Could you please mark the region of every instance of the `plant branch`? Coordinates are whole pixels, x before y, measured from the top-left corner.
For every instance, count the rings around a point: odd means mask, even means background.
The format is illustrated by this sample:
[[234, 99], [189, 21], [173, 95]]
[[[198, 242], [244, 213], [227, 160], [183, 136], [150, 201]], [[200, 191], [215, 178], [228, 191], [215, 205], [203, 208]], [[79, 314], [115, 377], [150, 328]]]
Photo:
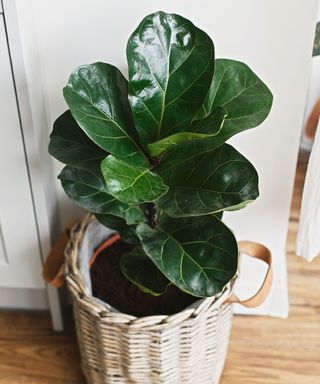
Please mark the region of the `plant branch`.
[[151, 228], [155, 228], [157, 225], [157, 212], [156, 207], [154, 203], [147, 203], [146, 210], [146, 214], [148, 222]]

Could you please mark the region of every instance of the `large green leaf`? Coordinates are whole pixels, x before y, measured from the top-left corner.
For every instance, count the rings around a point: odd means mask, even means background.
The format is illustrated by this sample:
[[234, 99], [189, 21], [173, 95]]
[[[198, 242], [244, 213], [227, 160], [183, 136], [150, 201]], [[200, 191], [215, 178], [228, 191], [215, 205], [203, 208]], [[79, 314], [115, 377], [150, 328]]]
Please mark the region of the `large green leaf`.
[[215, 72], [209, 92], [202, 106], [196, 116], [196, 120], [204, 119], [219, 106], [225, 108], [227, 115], [223, 125], [218, 134], [211, 137], [199, 138], [177, 145], [165, 154], [160, 167], [164, 168], [168, 171], [179, 163], [182, 163], [199, 155], [213, 150], [225, 142], [234, 135], [240, 132], [257, 126], [262, 123], [269, 114], [272, 104], [272, 94], [268, 88], [252, 71], [248, 66], [243, 63], [237, 61], [224, 59], [217, 59], [216, 62]]
[[55, 122], [53, 126], [53, 130], [50, 136], [49, 153], [58, 160], [65, 164], [77, 167], [86, 168], [96, 168], [107, 154], [107, 152], [103, 150], [92, 141], [79, 126], [73, 117], [70, 111], [68, 110], [61, 115]]
[[127, 54], [129, 70], [129, 97], [136, 126], [142, 143], [146, 145], [172, 134], [183, 131], [187, 128], [202, 104], [210, 86], [214, 70], [214, 46], [208, 35], [196, 27], [188, 20], [178, 15], [161, 12], [157, 12], [146, 17], [130, 37], [127, 46]]
[[220, 293], [228, 282], [234, 277], [237, 269], [238, 253], [237, 243], [232, 233], [219, 219], [212, 215], [202, 216], [203, 217], [173, 219], [165, 216], [160, 223], [160, 227], [153, 229], [146, 224], [138, 224], [137, 233], [141, 241], [142, 246], [145, 252], [170, 281], [186, 292], [198, 297], [209, 297]]
[[170, 282], [163, 274], [153, 262], [148, 257], [140, 246], [129, 253], [122, 256], [120, 264], [121, 270], [126, 277], [133, 283], [138, 286], [141, 290], [147, 293], [157, 296], [165, 293]]
[[172, 169], [168, 172], [163, 171], [161, 174], [164, 180], [169, 187], [168, 193], [159, 199], [156, 203], [158, 207], [174, 217], [204, 215], [224, 210], [233, 210], [242, 208], [258, 197], [258, 176], [256, 171], [252, 164], [243, 156], [231, 146], [227, 144], [224, 144], [217, 149], [185, 162]]
[[76, 69], [69, 78], [69, 82], [64, 89], [64, 96], [68, 104], [72, 114], [80, 126], [93, 141], [103, 149], [132, 164], [141, 165], [145, 164], [146, 160], [137, 143], [136, 132], [134, 128], [132, 116], [128, 100], [128, 85], [126, 80], [117, 68], [109, 64], [99, 62], [94, 64], [84, 65]]
[[268, 88], [252, 70], [245, 64], [238, 61], [226, 59], [217, 59], [215, 69], [213, 80], [207, 96], [195, 119], [202, 119], [209, 115], [216, 107], [221, 106], [225, 108], [228, 115], [226, 119], [224, 129], [240, 131], [244, 129], [255, 127], [261, 124], [269, 114], [272, 103], [272, 94]]
[[140, 243], [139, 239], [136, 235], [136, 226], [134, 225], [128, 225], [125, 220], [119, 217], [108, 214], [95, 214], [96, 219], [102, 224], [107, 227], [113, 229], [118, 232], [122, 240], [130, 244], [138, 244]]
[[167, 192], [168, 188], [163, 182], [160, 176], [152, 172], [146, 167], [140, 167], [131, 165], [109, 154], [102, 162], [101, 165], [102, 172], [107, 186], [108, 192], [122, 202], [129, 204], [139, 204], [154, 201]]
[[202, 138], [206, 138], [218, 135], [222, 127], [227, 114], [226, 115], [226, 110], [222, 107], [217, 107], [204, 119], [195, 121], [188, 129], [186, 132], [177, 133], [173, 135], [164, 138], [156, 142], [152, 143], [148, 145], [148, 150], [152, 156], [159, 156], [165, 151], [181, 143], [195, 139]]
[[144, 216], [138, 207], [130, 206], [120, 202], [106, 192], [106, 187], [102, 176], [98, 178], [97, 174], [85, 169], [76, 168], [66, 165], [58, 176], [61, 181], [63, 187], [69, 198], [82, 207], [95, 214], [111, 214], [125, 219], [129, 225], [144, 221]]

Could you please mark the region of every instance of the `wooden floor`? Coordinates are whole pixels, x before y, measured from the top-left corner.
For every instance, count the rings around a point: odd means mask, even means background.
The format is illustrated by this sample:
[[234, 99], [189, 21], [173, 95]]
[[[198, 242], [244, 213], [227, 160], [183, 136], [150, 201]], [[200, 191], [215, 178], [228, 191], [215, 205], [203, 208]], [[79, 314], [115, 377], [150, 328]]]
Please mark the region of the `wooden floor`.
[[[307, 159], [303, 154], [299, 162], [290, 225], [290, 231], [288, 239], [288, 262], [290, 305], [290, 317], [286, 320], [271, 318], [235, 316], [228, 358], [221, 384], [320, 384], [320, 257], [310, 264], [295, 256], [294, 250], [302, 188]], [[0, 312], [0, 384], [16, 384], [20, 383], [37, 384], [84, 384], [79, 365], [79, 357], [75, 339], [72, 329], [62, 334], [52, 332], [49, 316], [45, 313], [28, 314], [9, 312]]]

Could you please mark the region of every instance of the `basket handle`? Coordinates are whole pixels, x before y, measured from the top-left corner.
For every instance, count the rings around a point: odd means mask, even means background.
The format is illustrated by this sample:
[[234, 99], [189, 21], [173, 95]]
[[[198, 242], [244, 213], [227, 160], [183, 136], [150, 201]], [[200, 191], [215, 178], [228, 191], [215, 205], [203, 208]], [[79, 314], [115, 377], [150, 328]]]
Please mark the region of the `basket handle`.
[[268, 265], [268, 269], [263, 282], [260, 288], [257, 293], [250, 298], [244, 300], [240, 300], [234, 293], [227, 299], [226, 303], [236, 303], [240, 304], [245, 307], [249, 308], [253, 308], [258, 306], [263, 303], [266, 299], [270, 291], [272, 284], [273, 277], [272, 264], [272, 258], [270, 250], [266, 247], [261, 244], [255, 242], [247, 241], [238, 241], [239, 252], [244, 253], [251, 257], [264, 261]]
[[64, 277], [65, 263], [65, 259], [64, 252], [70, 238], [70, 234], [73, 227], [77, 224], [79, 224], [79, 220], [75, 219], [70, 221], [62, 232], [53, 246], [49, 254], [44, 263], [42, 275], [44, 280], [49, 284], [50, 284], [57, 288], [61, 287], [64, 283], [65, 279]]

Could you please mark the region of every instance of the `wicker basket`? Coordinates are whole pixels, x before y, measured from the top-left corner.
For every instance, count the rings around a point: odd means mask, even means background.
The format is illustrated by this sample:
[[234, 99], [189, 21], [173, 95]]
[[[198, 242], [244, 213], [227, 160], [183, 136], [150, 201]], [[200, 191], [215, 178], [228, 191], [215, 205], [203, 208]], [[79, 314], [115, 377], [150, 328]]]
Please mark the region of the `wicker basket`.
[[[113, 384], [117, 383], [160, 384], [190, 384], [214, 384], [219, 382], [227, 352], [232, 322], [232, 305], [230, 301], [238, 301], [237, 297], [231, 296], [231, 285], [230, 284], [219, 298], [209, 298], [196, 302], [194, 306], [186, 309], [174, 315], [166, 316], [150, 316], [139, 318], [110, 310], [105, 304], [88, 293], [88, 289], [80, 272], [78, 264], [79, 249], [88, 224], [93, 220], [89, 215], [83, 222], [72, 230], [70, 240], [66, 249], [66, 281], [72, 295], [77, 334], [81, 355], [83, 371], [89, 384]], [[260, 299], [265, 297], [268, 289], [262, 288], [259, 293]], [[266, 278], [270, 283], [271, 269]]]

